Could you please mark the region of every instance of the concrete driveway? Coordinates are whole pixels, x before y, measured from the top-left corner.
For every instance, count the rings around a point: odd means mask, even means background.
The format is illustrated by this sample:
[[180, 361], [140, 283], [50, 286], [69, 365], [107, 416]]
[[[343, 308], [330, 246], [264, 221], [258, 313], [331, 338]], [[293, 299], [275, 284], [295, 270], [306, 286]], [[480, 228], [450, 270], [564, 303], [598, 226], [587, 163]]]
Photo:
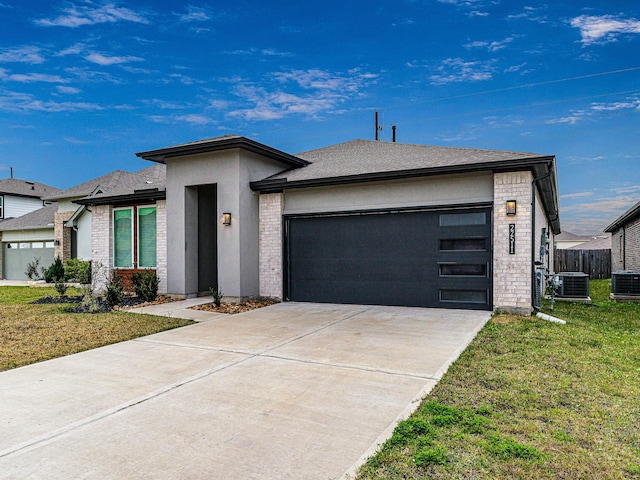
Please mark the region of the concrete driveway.
[[294, 303], [283, 303], [61, 358], [0, 373], [0, 478], [93, 479], [338, 479], [350, 473], [390, 435], [395, 424], [411, 412], [487, 321], [491, 312], [391, 307]]

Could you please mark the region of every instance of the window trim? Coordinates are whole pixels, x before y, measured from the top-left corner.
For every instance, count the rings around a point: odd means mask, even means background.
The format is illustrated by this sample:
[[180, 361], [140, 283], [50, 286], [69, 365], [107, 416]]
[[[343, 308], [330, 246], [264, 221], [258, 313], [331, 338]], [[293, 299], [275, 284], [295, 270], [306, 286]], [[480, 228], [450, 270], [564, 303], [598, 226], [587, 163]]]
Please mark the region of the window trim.
[[4, 195], [0, 195], [0, 219], [4, 219]]
[[[157, 205], [153, 204], [149, 205], [139, 205], [135, 206], [136, 216], [135, 229], [135, 243], [136, 257], [134, 263], [138, 266], [135, 268], [150, 269], [157, 269]], [[140, 254], [140, 231], [139, 229], [140, 209], [144, 209], [146, 208], [152, 208], [155, 210], [156, 220], [155, 228], [156, 232], [155, 239], [156, 237], [155, 251], [156, 249], [156, 258], [154, 266], [145, 266], [141, 267], [139, 264]]]
[[[119, 270], [157, 269], [157, 240], [156, 243], [156, 265], [140, 267], [139, 262], [139, 210], [145, 208], [154, 208], [156, 212], [156, 239], [157, 237], [157, 204], [153, 204], [135, 205], [131, 205], [119, 207], [114, 207], [112, 213], [112, 224], [111, 228], [112, 248], [113, 259], [112, 260], [112, 268]], [[131, 266], [115, 266], [116, 259], [115, 254], [115, 216], [117, 211], [122, 211], [125, 210], [131, 211]]]

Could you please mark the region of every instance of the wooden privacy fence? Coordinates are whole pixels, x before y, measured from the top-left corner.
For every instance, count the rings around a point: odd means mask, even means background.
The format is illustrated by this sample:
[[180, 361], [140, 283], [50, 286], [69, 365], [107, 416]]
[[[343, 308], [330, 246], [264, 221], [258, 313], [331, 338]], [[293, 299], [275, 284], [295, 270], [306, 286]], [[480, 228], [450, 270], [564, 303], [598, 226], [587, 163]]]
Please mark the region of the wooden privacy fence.
[[555, 269], [556, 273], [565, 272], [583, 272], [589, 275], [589, 279], [600, 279], [611, 278], [611, 249], [591, 250], [555, 249]]

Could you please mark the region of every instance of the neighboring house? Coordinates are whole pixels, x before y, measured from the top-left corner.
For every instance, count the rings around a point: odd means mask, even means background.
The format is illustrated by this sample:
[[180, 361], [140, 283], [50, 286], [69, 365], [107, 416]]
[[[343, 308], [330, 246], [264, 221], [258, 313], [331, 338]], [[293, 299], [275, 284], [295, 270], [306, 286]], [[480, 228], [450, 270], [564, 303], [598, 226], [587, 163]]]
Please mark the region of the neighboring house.
[[555, 248], [559, 250], [572, 248], [577, 247], [584, 243], [592, 240], [594, 236], [582, 236], [569, 232], [565, 230], [561, 233], [555, 237]]
[[28, 264], [37, 261], [39, 267], [48, 267], [54, 260], [54, 249], [53, 228], [54, 216], [57, 209], [57, 204], [53, 203], [19, 217], [5, 220], [0, 225], [2, 232], [2, 265], [3, 279], [18, 280], [28, 280], [26, 272]]
[[612, 234], [612, 271], [629, 270], [640, 271], [640, 201], [632, 207], [603, 230]]
[[[241, 136], [229, 135], [136, 154], [142, 158], [166, 165], [166, 192], [161, 188], [135, 188], [109, 194], [96, 193], [75, 202], [92, 209], [92, 258], [113, 269], [128, 270], [142, 267], [151, 254], [149, 237], [155, 234], [155, 264], [162, 281], [160, 290], [179, 297], [191, 297], [217, 286], [228, 297], [270, 296], [292, 301], [444, 307], [531, 312], [534, 291], [535, 265], [543, 231], [549, 235], [549, 246], [560, 231], [555, 157], [510, 151], [451, 148], [357, 140], [296, 155], [292, 155]], [[552, 271], [553, 254], [546, 259]]]
[[106, 196], [129, 189], [142, 188], [148, 185], [161, 182], [164, 188], [165, 167], [161, 165], [149, 167], [137, 172], [129, 172], [118, 170], [75, 186], [47, 197], [46, 200], [57, 202], [59, 206], [55, 216], [55, 256], [60, 258], [64, 261], [69, 258], [92, 259], [92, 211], [77, 201], [89, 196]]
[[612, 241], [611, 234], [604, 234], [600, 235], [588, 237], [588, 240], [567, 248], [565, 249], [574, 250], [611, 250], [612, 245]]
[[[40, 183], [11, 178], [0, 180], [0, 279], [25, 279], [26, 264], [34, 259], [32, 254], [42, 257], [43, 265], [53, 254], [53, 225], [47, 225], [41, 217], [31, 217], [22, 223], [14, 220], [41, 209], [46, 203], [43, 198], [61, 191], [59, 189]], [[39, 225], [33, 225], [36, 218], [38, 219]]]

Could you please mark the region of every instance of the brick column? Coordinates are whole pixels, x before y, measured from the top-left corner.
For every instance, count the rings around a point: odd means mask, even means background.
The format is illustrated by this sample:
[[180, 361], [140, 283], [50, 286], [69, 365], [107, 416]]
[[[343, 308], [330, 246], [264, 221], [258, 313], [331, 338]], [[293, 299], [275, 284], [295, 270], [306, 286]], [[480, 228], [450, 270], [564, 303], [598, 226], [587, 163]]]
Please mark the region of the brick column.
[[3, 274], [3, 251], [4, 249], [2, 243], [2, 232], [0, 232], [0, 280], [4, 279]]
[[74, 212], [72, 211], [65, 211], [63, 212], [56, 212], [54, 215], [54, 259], [60, 257], [63, 262], [71, 257], [71, 228], [64, 226], [64, 222], [70, 219]]
[[[494, 308], [519, 313], [530, 314], [532, 310], [532, 205], [532, 184], [533, 178], [531, 172], [494, 173], [494, 190], [493, 269], [493, 298]], [[517, 214], [513, 216], [506, 216], [506, 200], [517, 200]], [[510, 253], [509, 224], [515, 224], [515, 253]]]
[[166, 200], [158, 200], [156, 204], [156, 256], [156, 270], [159, 280], [159, 293], [167, 293], [167, 232], [166, 209]]
[[111, 274], [113, 262], [112, 233], [112, 207], [108, 205], [91, 206], [92, 214], [91, 237], [92, 265], [92, 273], [94, 277], [94, 291], [97, 293], [103, 293]]
[[259, 198], [259, 283], [260, 296], [283, 298], [283, 273], [282, 269], [283, 261], [283, 236], [282, 227], [283, 193], [274, 193], [272, 194], [261, 194]]

